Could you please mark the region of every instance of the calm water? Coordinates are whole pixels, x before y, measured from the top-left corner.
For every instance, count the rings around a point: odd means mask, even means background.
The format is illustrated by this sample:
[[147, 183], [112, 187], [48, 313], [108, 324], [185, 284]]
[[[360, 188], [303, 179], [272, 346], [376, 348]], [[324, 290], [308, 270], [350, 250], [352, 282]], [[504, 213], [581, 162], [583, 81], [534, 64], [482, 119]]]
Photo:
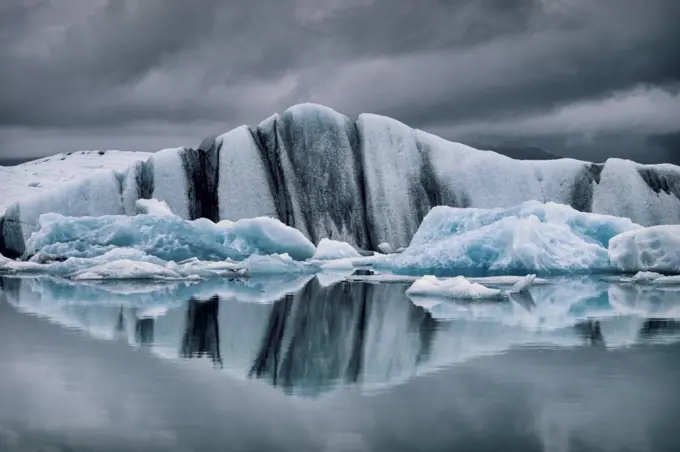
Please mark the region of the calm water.
[[215, 281], [189, 285], [76, 284], [53, 278], [1, 279], [0, 306], [0, 451], [395, 451], [676, 451], [680, 450], [680, 290], [628, 286], [589, 279], [565, 279], [532, 288], [530, 295], [492, 304], [410, 299], [403, 294], [408, 285], [337, 282], [331, 275], [319, 278]]

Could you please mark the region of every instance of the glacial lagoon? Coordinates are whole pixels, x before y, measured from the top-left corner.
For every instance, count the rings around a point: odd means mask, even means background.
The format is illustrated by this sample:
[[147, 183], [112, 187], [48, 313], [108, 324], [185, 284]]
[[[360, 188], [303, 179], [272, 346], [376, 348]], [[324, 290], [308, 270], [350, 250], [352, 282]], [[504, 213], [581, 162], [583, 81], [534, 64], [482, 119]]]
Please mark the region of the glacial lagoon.
[[0, 451], [48, 450], [63, 451], [315, 450], [326, 451], [508, 450], [537, 451], [680, 451], [676, 425], [680, 412], [680, 288], [603, 281], [597, 277], [556, 278], [499, 302], [406, 297], [407, 282], [382, 282], [338, 275], [320, 275], [157, 283], [76, 282], [50, 276], [0, 279]]

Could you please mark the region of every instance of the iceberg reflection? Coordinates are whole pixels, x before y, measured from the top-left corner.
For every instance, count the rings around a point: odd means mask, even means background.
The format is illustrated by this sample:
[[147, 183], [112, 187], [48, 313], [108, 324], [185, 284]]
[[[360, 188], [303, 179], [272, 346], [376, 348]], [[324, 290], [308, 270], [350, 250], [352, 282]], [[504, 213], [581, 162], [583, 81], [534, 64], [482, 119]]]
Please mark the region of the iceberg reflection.
[[289, 394], [316, 396], [346, 385], [357, 385], [364, 391], [380, 390], [416, 376], [480, 356], [501, 353], [516, 347], [533, 346], [556, 348], [593, 346], [611, 348], [631, 346], [646, 341], [680, 341], [680, 289], [610, 283], [590, 278], [553, 280], [552, 284], [532, 287], [529, 293], [515, 294], [503, 301], [479, 302], [418, 298], [410, 299], [404, 294], [407, 284], [371, 284], [351, 282], [320, 283], [317, 277], [269, 278], [144, 285], [80, 284], [54, 277], [2, 279], [2, 289], [9, 303], [21, 311], [46, 318], [65, 327], [79, 329], [96, 338], [111, 339], [124, 338], [131, 346], [144, 346], [157, 355], [169, 359], [208, 359], [213, 366], [237, 379], [261, 379]]

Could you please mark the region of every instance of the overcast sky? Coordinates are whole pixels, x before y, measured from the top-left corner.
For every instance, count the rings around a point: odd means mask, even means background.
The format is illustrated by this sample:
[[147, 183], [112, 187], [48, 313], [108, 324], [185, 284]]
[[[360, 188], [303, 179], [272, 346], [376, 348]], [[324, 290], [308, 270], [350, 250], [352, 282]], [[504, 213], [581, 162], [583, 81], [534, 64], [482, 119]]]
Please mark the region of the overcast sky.
[[81, 149], [154, 150], [182, 145], [197, 146], [204, 136], [223, 132], [242, 124], [255, 124], [271, 114], [301, 102], [320, 102], [352, 117], [362, 112], [381, 113], [452, 140], [493, 145], [538, 146], [557, 154], [595, 160], [617, 155], [644, 161], [680, 161], [680, 0], [233, 0], [1, 0], [0, 5], [0, 158], [31, 157]]

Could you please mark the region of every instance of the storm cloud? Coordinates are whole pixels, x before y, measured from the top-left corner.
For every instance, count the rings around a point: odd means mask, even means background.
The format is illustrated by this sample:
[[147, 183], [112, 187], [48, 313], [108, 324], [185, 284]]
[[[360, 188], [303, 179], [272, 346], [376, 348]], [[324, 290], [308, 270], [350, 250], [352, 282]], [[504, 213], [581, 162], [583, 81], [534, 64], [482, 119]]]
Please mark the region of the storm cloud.
[[557, 154], [593, 160], [616, 156], [646, 161], [680, 161], [680, 57], [680, 2], [673, 0], [506, 0], [411, 1], [401, 0], [252, 0], [245, 2], [162, 0], [4, 0], [0, 11], [0, 158], [30, 157], [80, 149], [104, 148], [150, 150], [182, 145], [195, 146], [205, 137], [245, 123], [253, 124], [298, 102], [319, 102], [351, 116], [364, 112], [380, 113], [454, 140], [493, 147], [513, 146], [540, 147]]

